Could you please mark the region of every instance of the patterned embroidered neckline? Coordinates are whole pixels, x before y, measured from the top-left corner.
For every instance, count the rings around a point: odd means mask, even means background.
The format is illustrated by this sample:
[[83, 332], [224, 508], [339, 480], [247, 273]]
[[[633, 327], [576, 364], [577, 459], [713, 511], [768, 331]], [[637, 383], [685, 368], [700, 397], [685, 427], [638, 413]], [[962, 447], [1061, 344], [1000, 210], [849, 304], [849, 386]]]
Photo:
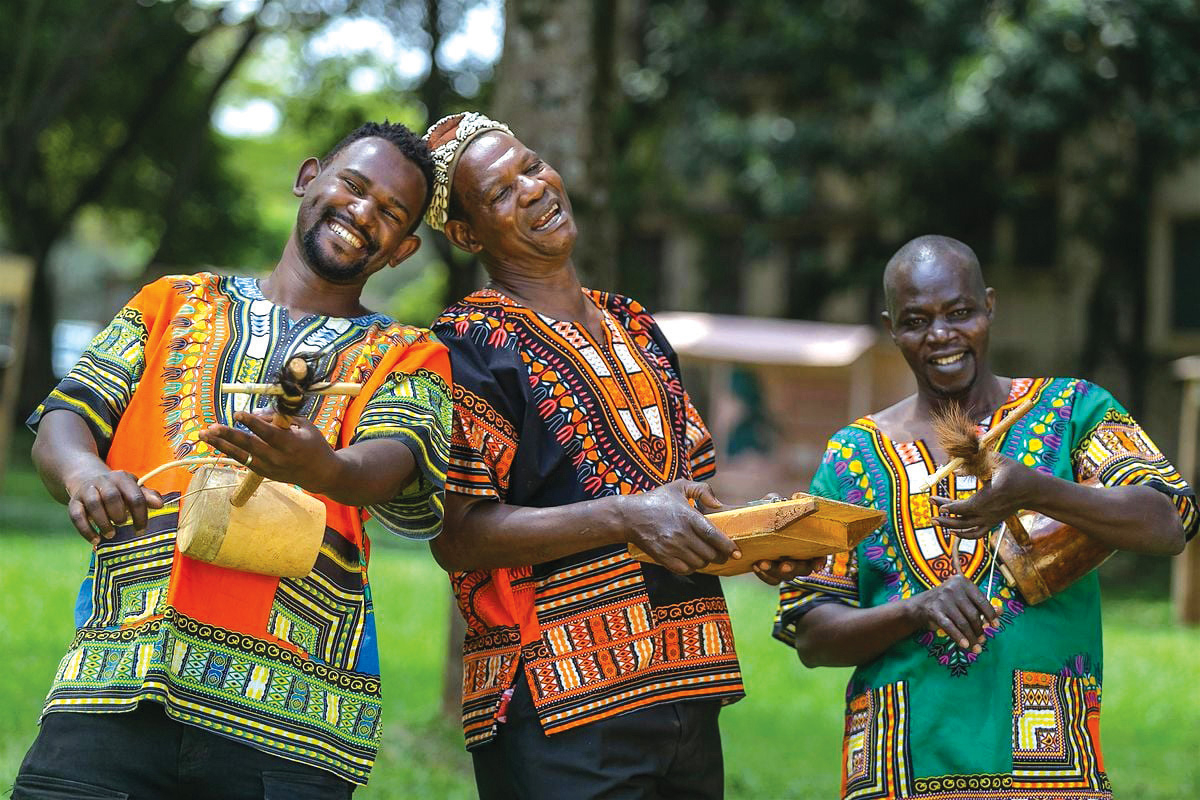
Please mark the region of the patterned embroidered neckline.
[[[1009, 393], [1000, 406], [983, 420], [976, 421], [981, 433], [986, 432], [1002, 419], [1007, 411], [1017, 406], [1029, 396], [1039, 385], [1039, 378], [1012, 378]], [[871, 429], [890, 442], [897, 445], [926, 446], [925, 439], [902, 440], [891, 437], [876, 421], [872, 415], [864, 415], [857, 420], [856, 424]]]
[[226, 278], [229, 293], [247, 301], [264, 301], [281, 310], [283, 319], [287, 321], [289, 328], [312, 319], [347, 320], [353, 324], [364, 328], [373, 325], [387, 326], [393, 323], [392, 317], [378, 312], [369, 312], [360, 316], [343, 317], [312, 313], [306, 313], [294, 316], [287, 307], [276, 304], [262, 293], [260, 279], [248, 276], [230, 276]]

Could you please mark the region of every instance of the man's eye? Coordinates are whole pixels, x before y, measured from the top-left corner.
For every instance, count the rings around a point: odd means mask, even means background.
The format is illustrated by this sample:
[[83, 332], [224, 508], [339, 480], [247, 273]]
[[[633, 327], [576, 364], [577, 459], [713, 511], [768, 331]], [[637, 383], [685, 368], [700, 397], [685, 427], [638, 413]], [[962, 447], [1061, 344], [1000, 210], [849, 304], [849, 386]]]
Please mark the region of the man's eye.
[[383, 212], [384, 215], [393, 221], [400, 222], [398, 215], [389, 209], [384, 209]]
[[361, 188], [357, 184], [352, 181], [348, 179], [344, 179], [344, 182], [353, 194], [358, 195], [362, 194]]
[[903, 323], [906, 328], [915, 329], [921, 327], [925, 324], [925, 320], [922, 318], [907, 318]]
[[957, 309], [951, 312], [948, 316], [954, 319], [961, 319], [965, 318], [969, 316], [972, 310], [965, 308], [962, 309]]
[[541, 171], [544, 166], [544, 162], [539, 159], [532, 163], [526, 170], [526, 174], [535, 174]]
[[497, 192], [492, 198], [490, 202], [494, 204], [502, 200], [507, 197], [510, 189], [506, 187]]

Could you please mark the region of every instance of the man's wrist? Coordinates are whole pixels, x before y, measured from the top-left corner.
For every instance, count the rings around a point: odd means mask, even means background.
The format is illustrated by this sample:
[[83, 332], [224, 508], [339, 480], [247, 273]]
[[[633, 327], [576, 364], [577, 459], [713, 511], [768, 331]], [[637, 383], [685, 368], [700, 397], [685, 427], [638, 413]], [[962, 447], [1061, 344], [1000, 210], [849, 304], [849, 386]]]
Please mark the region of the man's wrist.
[[68, 498], [73, 498], [83, 484], [101, 474], [111, 471], [108, 465], [97, 457], [92, 456], [82, 458], [65, 469], [62, 474], [63, 487], [67, 494]]
[[322, 477], [311, 485], [302, 487], [313, 493], [322, 495], [337, 502], [342, 488], [351, 484], [352, 477], [352, 467], [342, 456], [342, 451], [332, 451], [326, 467], [321, 472]]

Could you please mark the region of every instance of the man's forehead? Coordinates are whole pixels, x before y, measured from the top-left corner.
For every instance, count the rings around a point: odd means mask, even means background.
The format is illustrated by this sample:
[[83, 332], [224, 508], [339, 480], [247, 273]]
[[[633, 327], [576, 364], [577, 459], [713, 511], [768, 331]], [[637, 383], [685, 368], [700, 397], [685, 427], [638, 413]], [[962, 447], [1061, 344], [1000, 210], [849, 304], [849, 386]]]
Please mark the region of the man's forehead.
[[940, 254], [924, 259], [916, 259], [900, 264], [891, 277], [891, 288], [898, 303], [902, 305], [914, 302], [949, 301], [959, 297], [975, 297], [982, 292], [982, 281], [977, 279], [973, 265], [953, 256]]
[[512, 136], [500, 131], [491, 131], [480, 136], [470, 143], [460, 159], [459, 170], [465, 166], [475, 182], [480, 186], [484, 186], [498, 178], [515, 163], [519, 162], [530, 151], [521, 141]]
[[403, 190], [415, 183], [417, 189], [423, 189], [424, 184], [419, 169], [396, 147], [386, 140], [374, 137], [367, 137], [351, 143], [338, 153], [326, 167], [333, 172], [351, 172], [370, 183], [386, 186], [395, 191]]

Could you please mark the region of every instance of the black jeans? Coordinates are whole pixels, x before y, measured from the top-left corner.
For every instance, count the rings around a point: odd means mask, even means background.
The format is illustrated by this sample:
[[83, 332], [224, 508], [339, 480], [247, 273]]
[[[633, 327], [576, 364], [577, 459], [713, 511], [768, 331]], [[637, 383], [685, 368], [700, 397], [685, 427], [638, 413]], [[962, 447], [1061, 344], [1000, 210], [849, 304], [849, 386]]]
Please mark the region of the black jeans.
[[70, 800], [92, 799], [119, 800], [219, 800], [317, 800], [350, 798], [354, 785], [326, 771], [287, 760], [242, 743], [169, 718], [160, 704], [143, 700], [133, 711], [117, 713], [56, 712], [45, 715], [38, 735], [27, 754], [17, 776], [12, 795], [13, 800]]
[[507, 712], [507, 722], [500, 725], [496, 739], [471, 751], [480, 800], [717, 800], [723, 796], [723, 764], [718, 722], [720, 701], [704, 700], [677, 702], [624, 714], [546, 736], [538, 722], [528, 687], [523, 675], [517, 681]]

